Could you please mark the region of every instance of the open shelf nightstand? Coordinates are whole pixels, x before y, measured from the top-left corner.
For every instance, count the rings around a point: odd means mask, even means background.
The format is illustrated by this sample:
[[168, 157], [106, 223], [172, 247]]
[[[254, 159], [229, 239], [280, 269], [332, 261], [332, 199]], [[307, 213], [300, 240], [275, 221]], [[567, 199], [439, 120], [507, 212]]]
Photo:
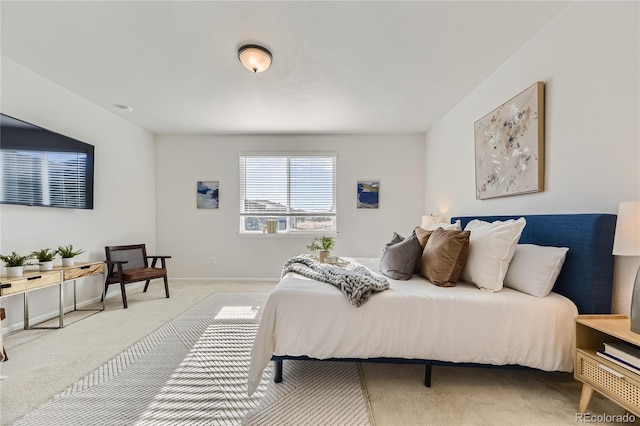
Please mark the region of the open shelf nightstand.
[[596, 351], [603, 350], [605, 342], [624, 342], [640, 347], [640, 335], [630, 331], [630, 322], [627, 316], [621, 315], [579, 315], [576, 320], [576, 343], [574, 373], [575, 379], [583, 383], [581, 398], [579, 404], [579, 412], [584, 413], [588, 407], [594, 390], [611, 400], [635, 415], [640, 417], [640, 375], [626, 368], [620, 366], [602, 357], [597, 355]]

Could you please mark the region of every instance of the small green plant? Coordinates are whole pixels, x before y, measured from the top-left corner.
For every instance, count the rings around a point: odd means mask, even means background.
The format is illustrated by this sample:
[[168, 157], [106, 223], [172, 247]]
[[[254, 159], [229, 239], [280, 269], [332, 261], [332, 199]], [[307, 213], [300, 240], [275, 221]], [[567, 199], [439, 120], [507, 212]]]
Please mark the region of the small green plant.
[[306, 247], [313, 252], [324, 251], [329, 251], [333, 249], [335, 245], [334, 237], [321, 236], [323, 237], [317, 237], [312, 240], [311, 244]]
[[52, 261], [58, 252], [55, 250], [48, 248], [44, 249], [40, 250], [34, 251], [30, 254], [34, 257], [40, 262]]
[[72, 258], [80, 254], [84, 253], [84, 250], [80, 249], [76, 250], [74, 250], [72, 244], [65, 246], [59, 246], [57, 250], [57, 253], [63, 258]]
[[23, 266], [33, 265], [33, 262], [29, 261], [33, 258], [33, 254], [25, 255], [21, 255], [14, 251], [9, 255], [0, 255], [0, 259], [4, 262], [6, 267], [10, 267]]

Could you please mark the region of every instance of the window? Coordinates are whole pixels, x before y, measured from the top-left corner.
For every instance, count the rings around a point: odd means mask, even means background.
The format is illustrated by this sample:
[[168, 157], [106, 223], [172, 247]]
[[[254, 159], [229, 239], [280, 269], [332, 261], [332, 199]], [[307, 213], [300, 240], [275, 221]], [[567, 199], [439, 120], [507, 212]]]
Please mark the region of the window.
[[289, 233], [322, 232], [336, 232], [336, 154], [305, 154], [256, 154], [240, 155], [240, 233], [244, 234], [268, 232]]

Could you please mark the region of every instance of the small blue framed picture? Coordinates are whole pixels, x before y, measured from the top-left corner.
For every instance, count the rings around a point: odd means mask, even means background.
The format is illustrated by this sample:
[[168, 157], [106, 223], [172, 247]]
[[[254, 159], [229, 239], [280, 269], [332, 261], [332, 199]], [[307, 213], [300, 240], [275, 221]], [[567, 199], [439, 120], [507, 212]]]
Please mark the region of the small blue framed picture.
[[357, 183], [357, 208], [373, 209], [377, 209], [379, 206], [379, 192], [380, 184], [379, 180], [359, 180]]
[[219, 181], [197, 181], [197, 208], [202, 209], [219, 209]]

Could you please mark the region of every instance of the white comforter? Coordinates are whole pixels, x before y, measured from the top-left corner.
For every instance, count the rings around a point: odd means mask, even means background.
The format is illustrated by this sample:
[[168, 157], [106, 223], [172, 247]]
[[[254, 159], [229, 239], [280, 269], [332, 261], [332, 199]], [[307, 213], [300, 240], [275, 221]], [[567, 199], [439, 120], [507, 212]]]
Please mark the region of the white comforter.
[[[541, 299], [507, 288], [495, 293], [483, 292], [473, 285], [459, 282], [456, 287], [443, 288], [433, 285], [426, 279], [416, 276], [407, 281], [389, 280], [390, 289], [374, 295], [359, 308], [352, 306], [337, 287], [300, 276], [294, 273], [287, 273], [273, 290], [266, 301], [253, 347], [248, 382], [249, 394], [253, 393], [259, 384], [263, 371], [273, 355], [306, 356], [319, 359], [334, 358], [373, 358], [380, 357], [465, 362], [499, 365], [514, 364], [531, 367], [542, 370], [571, 372], [573, 368], [574, 319], [577, 315], [577, 307], [568, 299], [554, 292]], [[378, 263], [361, 262], [376, 273]]]

